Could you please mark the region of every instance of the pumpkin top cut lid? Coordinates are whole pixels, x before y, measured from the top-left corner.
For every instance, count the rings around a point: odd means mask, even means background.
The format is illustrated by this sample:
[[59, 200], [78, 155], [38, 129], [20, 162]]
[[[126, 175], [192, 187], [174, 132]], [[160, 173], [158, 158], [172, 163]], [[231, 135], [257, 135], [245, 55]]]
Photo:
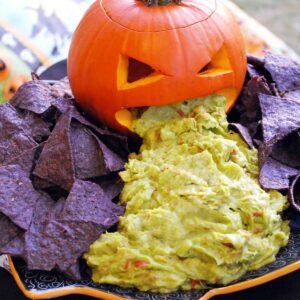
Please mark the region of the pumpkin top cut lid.
[[100, 4], [110, 19], [121, 26], [134, 31], [143, 32], [157, 32], [177, 29], [187, 27], [199, 22], [209, 19], [216, 10], [217, 6], [217, 0], [197, 0], [183, 1], [178, 5], [174, 3], [164, 6], [146, 6], [142, 1], [132, 0], [120, 0], [116, 1], [106, 0], [100, 0]]

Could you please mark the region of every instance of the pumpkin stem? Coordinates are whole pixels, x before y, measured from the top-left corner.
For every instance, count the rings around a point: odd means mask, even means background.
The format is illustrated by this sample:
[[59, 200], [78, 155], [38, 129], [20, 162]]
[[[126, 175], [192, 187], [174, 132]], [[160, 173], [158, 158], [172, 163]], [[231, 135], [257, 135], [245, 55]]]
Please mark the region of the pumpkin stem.
[[145, 5], [150, 6], [157, 5], [162, 6], [167, 5], [171, 3], [180, 4], [181, 2], [181, 0], [139, 0], [142, 1]]

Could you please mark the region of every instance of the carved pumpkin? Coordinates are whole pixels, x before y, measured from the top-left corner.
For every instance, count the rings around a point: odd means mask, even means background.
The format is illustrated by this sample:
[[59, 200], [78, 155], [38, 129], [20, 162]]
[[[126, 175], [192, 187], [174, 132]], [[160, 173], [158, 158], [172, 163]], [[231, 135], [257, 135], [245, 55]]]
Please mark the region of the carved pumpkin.
[[[221, 1], [215, 0], [195, 0], [183, 1], [179, 4], [171, 3], [161, 6], [157, 5], [147, 6], [142, 1], [130, 0], [98, 0], [92, 5], [83, 18], [74, 34], [68, 58], [68, 73], [73, 93], [81, 106], [110, 127], [124, 132], [124, 126], [129, 127], [131, 115], [127, 108], [175, 103], [187, 99], [217, 93], [226, 95], [228, 109], [232, 106], [242, 87], [246, 70], [246, 58], [243, 40], [238, 26], [234, 18]], [[157, 1], [149, 0], [150, 4]]]

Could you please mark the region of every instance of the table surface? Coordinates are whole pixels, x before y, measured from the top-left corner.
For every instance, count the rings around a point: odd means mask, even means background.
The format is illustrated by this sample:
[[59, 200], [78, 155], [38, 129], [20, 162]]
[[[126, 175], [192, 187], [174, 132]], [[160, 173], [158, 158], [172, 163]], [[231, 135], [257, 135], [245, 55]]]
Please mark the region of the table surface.
[[[262, 299], [267, 300], [295, 300], [300, 299], [300, 270], [273, 281], [263, 285], [233, 294], [231, 294], [224, 296], [218, 296], [213, 298], [213, 300], [258, 300]], [[14, 281], [13, 277], [4, 269], [0, 269], [0, 300], [26, 300], [25, 296], [21, 292]], [[63, 297], [57, 299], [63, 300], [91, 300], [95, 298], [85, 296], [73, 295]]]

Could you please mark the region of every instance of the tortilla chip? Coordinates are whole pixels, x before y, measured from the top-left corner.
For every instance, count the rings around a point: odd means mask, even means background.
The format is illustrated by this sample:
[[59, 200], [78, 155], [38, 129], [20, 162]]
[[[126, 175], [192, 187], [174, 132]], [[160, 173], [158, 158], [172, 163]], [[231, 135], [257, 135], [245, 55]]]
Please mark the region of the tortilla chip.
[[31, 176], [32, 183], [35, 189], [40, 190], [47, 189], [53, 187], [57, 188], [55, 187], [58, 187], [54, 184], [45, 180], [34, 175]]
[[274, 189], [279, 190], [288, 189], [289, 187], [289, 179], [294, 176], [298, 174], [298, 170], [287, 166], [271, 158], [267, 158], [265, 162], [260, 170], [259, 179], [259, 181], [261, 185], [264, 189]]
[[39, 193], [35, 191], [29, 178], [27, 173], [23, 171], [21, 167], [17, 165], [8, 165], [0, 168], [0, 212], [9, 217], [14, 224], [18, 225], [21, 229], [27, 230], [31, 222], [35, 206], [37, 201], [39, 197]]
[[104, 143], [113, 151], [119, 155], [127, 159], [129, 152], [128, 140], [126, 136], [120, 135], [109, 130], [108, 129], [97, 126], [89, 121], [86, 117], [81, 114], [76, 110], [73, 110], [72, 114], [72, 118], [76, 120], [83, 125], [84, 125], [95, 131], [96, 134], [99, 139]]
[[121, 192], [124, 186], [124, 182], [123, 181], [119, 176], [118, 174], [114, 173], [113, 173], [108, 176], [105, 176], [97, 178], [94, 179], [93, 182], [97, 183], [103, 190], [105, 194], [109, 199], [113, 199], [117, 197]]
[[1, 248], [3, 247], [16, 237], [21, 232], [20, 228], [15, 225], [9, 218], [4, 215], [0, 213], [0, 226], [1, 230], [0, 239], [0, 254], [1, 252]]
[[264, 71], [264, 59], [260, 57], [251, 54], [247, 54], [247, 73], [249, 77], [250, 78], [258, 76], [263, 76], [265, 72]]
[[99, 176], [104, 175], [108, 173], [107, 169], [105, 165], [105, 161], [102, 152], [99, 148], [97, 137], [86, 127], [76, 121], [72, 121], [71, 124], [70, 138], [72, 147], [72, 151], [74, 159], [76, 178], [82, 179], [86, 179]]
[[51, 88], [51, 86], [46, 82], [39, 80], [36, 80], [27, 82], [20, 87], [10, 101], [10, 104], [18, 108], [36, 113], [37, 114], [42, 114], [46, 112], [49, 108], [51, 104], [55, 99], [60, 97], [59, 91], [58, 93], [56, 89]]
[[33, 174], [64, 189], [68, 191], [70, 190], [75, 180], [75, 169], [72, 156], [71, 145], [69, 134], [69, 130], [71, 119], [71, 114], [63, 114], [59, 119], [53, 131], [44, 146], [41, 154], [34, 170]]
[[10, 161], [12, 157], [15, 157], [19, 155], [24, 151], [33, 148], [38, 145], [24, 130], [24, 124], [23, 120], [14, 107], [7, 103], [0, 106], [0, 161], [0, 165], [3, 165]]
[[29, 111], [22, 113], [22, 116], [24, 127], [23, 126], [24, 131], [38, 143], [42, 143], [44, 141], [49, 137], [50, 133], [50, 124], [46, 123], [42, 118], [35, 114]]
[[248, 128], [240, 124], [236, 123], [229, 123], [229, 129], [233, 130], [234, 132], [239, 133], [242, 138], [248, 146], [251, 149], [255, 148], [254, 147], [253, 141], [249, 131]]
[[64, 205], [64, 200], [62, 199], [57, 202], [48, 215], [43, 221], [37, 219], [30, 232], [26, 233], [26, 246], [28, 250], [25, 258], [28, 264], [29, 269], [34, 269], [51, 270], [57, 267], [61, 271], [70, 275], [75, 279], [80, 279], [80, 274], [77, 273], [78, 269], [73, 266], [78, 264], [78, 259], [87, 249], [91, 242], [95, 240], [103, 230], [91, 223], [86, 223], [63, 221], [60, 216]]
[[20, 155], [13, 157], [12, 156], [10, 160], [9, 157], [3, 165], [17, 165], [21, 167], [21, 169], [27, 173], [29, 177], [35, 165], [40, 153], [42, 148], [42, 144], [39, 145], [34, 147], [28, 150], [23, 151]]
[[98, 238], [103, 231], [102, 227], [96, 226], [91, 223], [82, 223], [74, 221], [62, 222], [54, 219], [49, 221], [45, 230], [45, 232], [47, 239], [42, 242], [46, 245], [39, 251], [39, 255], [47, 255], [52, 256], [56, 266], [62, 272], [66, 273], [74, 279], [79, 280], [81, 276], [77, 272], [79, 271], [76, 267], [74, 271], [74, 266], [78, 265], [78, 260], [81, 255], [88, 250], [88, 247]]
[[49, 196], [45, 194], [41, 194], [34, 211], [34, 214], [32, 222], [28, 230], [25, 234], [25, 246], [24, 259], [26, 260], [29, 269], [36, 269], [47, 270], [49, 271], [55, 268], [55, 262], [53, 263], [54, 258], [45, 256], [39, 251], [44, 238], [46, 239], [43, 232], [48, 221], [47, 217], [53, 209], [56, 204]]
[[284, 93], [284, 97], [287, 98], [293, 99], [294, 100], [300, 102], [300, 89], [292, 91], [291, 91]]
[[300, 177], [300, 173], [299, 175], [295, 177], [290, 186], [288, 197], [290, 202], [292, 206], [296, 211], [300, 212]]
[[52, 107], [56, 109], [59, 113], [65, 113], [69, 111], [70, 109], [74, 108], [74, 101], [71, 99], [67, 98], [58, 98], [53, 101], [52, 103]]
[[274, 143], [286, 136], [290, 133], [300, 128], [300, 103], [291, 99], [280, 98], [268, 95], [259, 95], [260, 105], [262, 116], [263, 138], [265, 143], [272, 140]]
[[296, 130], [275, 144], [272, 149], [271, 156], [278, 161], [288, 166], [296, 168], [300, 168], [300, 135], [299, 130]]
[[300, 89], [300, 63], [292, 60], [292, 59], [286, 56], [275, 54], [270, 51], [266, 51], [265, 62], [265, 66], [266, 70], [270, 73], [273, 80], [281, 92], [285, 92]]
[[261, 114], [258, 94], [264, 94], [271, 95], [270, 89], [264, 77], [259, 77], [255, 76], [250, 80], [244, 89], [241, 98], [241, 102], [244, 108], [244, 111], [241, 116], [239, 123], [247, 127], [252, 138], [256, 135], [257, 131], [258, 124], [261, 119]]
[[64, 78], [60, 80], [56, 81], [52, 87], [54, 89], [59, 93], [62, 98], [74, 98], [71, 90], [69, 81], [67, 77]]
[[22, 232], [4, 246], [0, 248], [0, 253], [17, 257], [23, 257], [24, 255], [24, 245], [25, 247], [24, 238], [24, 233]]
[[112, 198], [108, 198], [108, 197], [100, 186], [94, 183], [80, 180], [76, 180], [68, 197], [65, 204], [64, 208], [62, 212], [62, 217], [64, 220], [86, 222], [90, 222], [96, 225], [99, 225], [106, 229], [118, 222], [119, 216], [123, 215], [125, 211], [125, 208], [116, 204], [112, 202]]

